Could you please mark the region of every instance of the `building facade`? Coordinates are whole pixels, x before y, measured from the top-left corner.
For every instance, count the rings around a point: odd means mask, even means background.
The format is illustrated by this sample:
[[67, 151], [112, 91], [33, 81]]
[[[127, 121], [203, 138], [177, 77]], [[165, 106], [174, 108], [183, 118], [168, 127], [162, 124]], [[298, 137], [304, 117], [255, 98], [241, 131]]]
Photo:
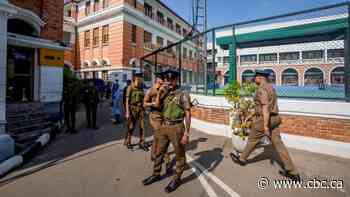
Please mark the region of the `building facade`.
[[0, 99], [0, 133], [5, 132], [6, 118], [6, 109], [9, 104], [13, 104], [27, 102], [40, 102], [48, 105], [52, 104], [57, 107], [61, 99], [62, 89], [62, 84], [63, 52], [65, 48], [60, 44], [63, 36], [63, 15], [62, 11], [63, 7], [63, 1], [48, 0], [34, 1], [12, 0], [0, 0]]
[[[299, 20], [274, 23], [259, 25], [251, 27], [237, 28], [235, 36], [237, 40], [235, 52], [236, 55], [233, 68], [236, 74], [235, 78], [239, 81], [244, 81], [252, 79], [255, 69], [264, 69], [271, 73], [270, 80], [277, 86], [318, 86], [322, 84], [330, 86], [344, 86], [344, 38], [346, 26], [345, 20], [347, 16], [341, 15], [331, 15], [319, 18], [312, 18], [308, 20]], [[223, 43], [229, 36], [232, 41], [232, 31], [220, 31], [216, 34], [217, 40], [217, 44], [215, 47], [215, 60], [217, 67], [217, 83], [223, 86], [228, 82], [230, 66], [232, 58], [229, 49]], [[212, 65], [212, 58], [213, 48], [212, 43], [208, 43], [208, 62]], [[314, 26], [319, 26], [319, 31], [313, 30]], [[295, 33], [298, 29], [302, 29], [301, 33]]]
[[[113, 81], [117, 78], [121, 84], [132, 78], [132, 73], [140, 69], [140, 63], [139, 58], [159, 48], [164, 47], [178, 41], [191, 34], [191, 25], [160, 1], [156, 0], [82, 0], [65, 4], [65, 30], [64, 34], [67, 35], [67, 42], [75, 37], [75, 43], [70, 42], [71, 50], [66, 53], [66, 64], [73, 65], [78, 75], [82, 78], [98, 78], [107, 81]], [[183, 44], [182, 49], [183, 63], [182, 67], [185, 74], [184, 80], [190, 83], [193, 81], [193, 74], [195, 67], [195, 60], [197, 56], [196, 49], [198, 45], [193, 42]], [[178, 51], [174, 48], [162, 53], [157, 56], [157, 67], [176, 66], [178, 62], [177, 57]], [[154, 64], [155, 60], [151, 58], [145, 61], [144, 67], [145, 81], [151, 81], [154, 70]]]

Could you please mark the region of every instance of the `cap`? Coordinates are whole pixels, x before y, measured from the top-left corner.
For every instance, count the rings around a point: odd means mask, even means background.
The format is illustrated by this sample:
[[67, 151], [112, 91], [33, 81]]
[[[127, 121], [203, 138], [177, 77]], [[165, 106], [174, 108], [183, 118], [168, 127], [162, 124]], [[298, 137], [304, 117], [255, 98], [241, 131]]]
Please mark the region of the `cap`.
[[163, 72], [158, 72], [154, 74], [156, 78], [163, 79], [164, 79], [164, 75]]
[[143, 73], [139, 72], [138, 72], [134, 74], [134, 77], [141, 77], [142, 78], [143, 77]]
[[270, 72], [264, 70], [260, 70], [258, 69], [256, 70], [255, 71], [255, 76], [260, 76], [269, 77], [270, 73]]
[[177, 71], [172, 70], [168, 70], [164, 72], [163, 73], [163, 77], [166, 79], [174, 79], [180, 76], [180, 73]]

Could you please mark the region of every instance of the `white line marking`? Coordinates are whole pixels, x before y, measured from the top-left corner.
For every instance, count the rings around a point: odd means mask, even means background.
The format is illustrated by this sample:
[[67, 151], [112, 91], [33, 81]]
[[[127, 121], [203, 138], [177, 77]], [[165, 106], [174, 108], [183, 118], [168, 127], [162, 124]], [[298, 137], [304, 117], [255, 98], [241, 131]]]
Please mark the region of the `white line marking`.
[[187, 156], [189, 162], [191, 162], [198, 168], [202, 171], [201, 175], [203, 175], [203, 174], [209, 178], [213, 181], [219, 186], [228, 194], [232, 197], [240, 197], [240, 195], [233, 190], [222, 181], [206, 169], [199, 163], [197, 162], [187, 154], [186, 153], [186, 158]]
[[203, 187], [207, 193], [209, 197], [218, 197], [214, 190], [213, 189], [204, 177], [203, 173], [198, 172], [198, 170], [197, 170], [195, 165], [189, 164], [192, 168], [190, 169], [197, 175], [198, 179]]

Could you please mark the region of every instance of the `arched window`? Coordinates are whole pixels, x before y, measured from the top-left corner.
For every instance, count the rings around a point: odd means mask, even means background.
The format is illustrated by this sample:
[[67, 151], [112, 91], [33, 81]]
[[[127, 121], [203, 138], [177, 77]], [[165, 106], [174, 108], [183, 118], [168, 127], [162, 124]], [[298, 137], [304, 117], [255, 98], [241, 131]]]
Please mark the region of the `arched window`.
[[98, 67], [99, 65], [100, 64], [96, 61], [92, 61], [92, 65], [91, 63], [92, 67]]
[[344, 85], [344, 67], [338, 67], [334, 69], [331, 73], [331, 84], [334, 85]]
[[250, 70], [247, 70], [243, 72], [242, 75], [242, 82], [251, 81], [252, 81], [255, 75], [254, 71]]
[[266, 69], [264, 70], [270, 73], [268, 74], [270, 74], [268, 78], [270, 82], [271, 83], [276, 84], [276, 76], [275, 72], [271, 69]]
[[308, 86], [317, 86], [324, 83], [324, 75], [322, 71], [318, 68], [309, 68], [305, 73], [305, 77], [304, 75], [305, 81], [305, 85]]
[[39, 35], [39, 32], [30, 24], [23, 20], [14, 18], [8, 20], [8, 32], [22, 35], [31, 36], [35, 36], [35, 37]]
[[87, 61], [83, 63], [83, 68], [88, 68], [90, 66], [89, 61], [88, 63]]
[[297, 70], [291, 68], [287, 68], [289, 69], [284, 70], [282, 74], [282, 85], [294, 86], [298, 86], [298, 74]]
[[101, 63], [102, 68], [103, 67], [107, 67], [108, 65], [108, 61], [106, 60], [102, 60]]

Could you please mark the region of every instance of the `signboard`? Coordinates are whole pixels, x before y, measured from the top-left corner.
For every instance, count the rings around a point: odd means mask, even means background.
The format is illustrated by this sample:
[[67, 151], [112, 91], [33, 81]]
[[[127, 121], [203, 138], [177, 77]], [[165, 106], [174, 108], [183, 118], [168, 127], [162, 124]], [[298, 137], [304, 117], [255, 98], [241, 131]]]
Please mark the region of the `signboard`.
[[63, 67], [64, 65], [64, 51], [53, 50], [51, 49], [40, 49], [40, 65], [56, 67]]

